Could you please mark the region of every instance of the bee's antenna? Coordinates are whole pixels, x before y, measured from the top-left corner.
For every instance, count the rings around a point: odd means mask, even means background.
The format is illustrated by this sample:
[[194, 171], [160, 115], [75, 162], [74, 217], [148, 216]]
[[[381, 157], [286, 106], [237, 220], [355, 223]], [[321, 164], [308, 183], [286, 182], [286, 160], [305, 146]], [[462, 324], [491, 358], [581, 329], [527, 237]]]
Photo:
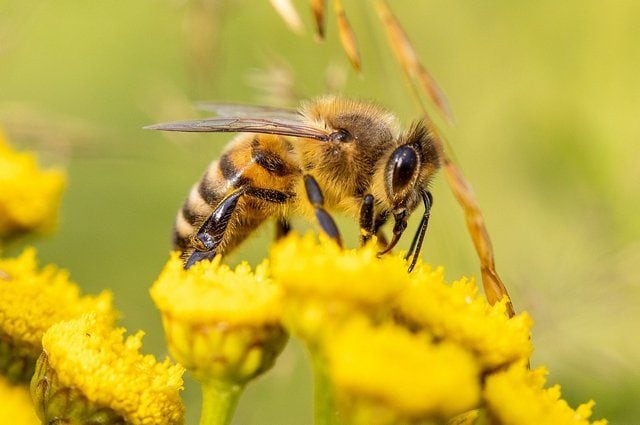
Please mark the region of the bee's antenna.
[[411, 272], [415, 266], [420, 255], [423, 241], [426, 234], [430, 213], [431, 206], [433, 205], [433, 197], [429, 191], [423, 191], [421, 194], [425, 206], [425, 210], [418, 229], [415, 234], [409, 249], [404, 259], [408, 261], [411, 256], [411, 262], [407, 272]]

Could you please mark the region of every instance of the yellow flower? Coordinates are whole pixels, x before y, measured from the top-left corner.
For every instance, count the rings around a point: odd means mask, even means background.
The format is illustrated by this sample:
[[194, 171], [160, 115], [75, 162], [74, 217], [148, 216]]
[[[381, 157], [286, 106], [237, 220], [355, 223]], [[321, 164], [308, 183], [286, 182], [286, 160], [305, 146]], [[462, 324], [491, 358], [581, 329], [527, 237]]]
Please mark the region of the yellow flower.
[[73, 423], [87, 423], [103, 417], [108, 419], [98, 423], [122, 423], [122, 419], [130, 424], [182, 424], [184, 420], [184, 407], [179, 395], [183, 385], [182, 376], [184, 369], [179, 365], [172, 365], [168, 359], [160, 363], [151, 355], [140, 355], [142, 332], [124, 339], [124, 328], [113, 329], [91, 314], [77, 319], [53, 325], [45, 334], [42, 341], [44, 351], [39, 361], [37, 370], [32, 381], [32, 396], [37, 402], [40, 418], [47, 424], [53, 418], [69, 420]]
[[151, 289], [151, 296], [162, 314], [166, 336], [172, 356], [189, 370], [200, 381], [214, 380], [242, 385], [259, 374], [269, 369], [286, 343], [287, 336], [280, 323], [282, 308], [281, 289], [271, 281], [267, 274], [267, 263], [262, 263], [253, 274], [248, 264], [243, 263], [234, 270], [220, 263], [220, 258], [200, 262], [185, 271], [178, 254], [174, 253]]
[[28, 231], [37, 230], [50, 230], [56, 222], [57, 212], [65, 182], [65, 175], [60, 170], [40, 170], [37, 165], [35, 157], [29, 153], [18, 153], [9, 147], [2, 133], [0, 131], [0, 239]]
[[445, 283], [442, 268], [432, 270], [429, 266], [423, 265], [416, 269], [412, 275], [411, 283], [399, 298], [397, 305], [401, 317], [412, 325], [428, 331], [436, 337], [455, 341], [477, 355], [484, 369], [493, 369], [520, 359], [528, 359], [532, 350], [530, 339], [531, 318], [525, 311], [509, 319], [506, 314], [506, 298], [492, 306], [478, 293], [478, 289], [472, 280], [462, 279], [450, 285]]
[[480, 369], [476, 360], [472, 355], [454, 343], [446, 342], [433, 342], [421, 335], [416, 335], [397, 325], [387, 324], [375, 327], [360, 319], [355, 319], [333, 331], [324, 343], [327, 359], [328, 376], [337, 389], [338, 405], [346, 410], [347, 422], [356, 424], [417, 423], [428, 419], [443, 420], [477, 407], [480, 395]]
[[0, 376], [0, 423], [16, 425], [33, 425], [41, 423], [36, 414], [35, 409], [28, 390], [23, 386], [17, 386], [10, 383]]
[[27, 249], [17, 258], [0, 259], [0, 269], [6, 274], [0, 281], [0, 361], [0, 371], [13, 381], [28, 381], [32, 376], [36, 360], [41, 352], [41, 340], [44, 333], [50, 326], [60, 321], [77, 317], [88, 312], [95, 312], [107, 321], [114, 321], [116, 313], [112, 310], [111, 294], [106, 291], [95, 297], [89, 296], [81, 296], [78, 286], [69, 280], [67, 272], [51, 264], [38, 270], [35, 249]]
[[321, 236], [319, 243], [313, 233], [300, 237], [294, 233], [278, 243], [271, 249], [271, 258], [273, 274], [283, 286], [287, 292], [311, 297], [316, 296], [320, 298], [339, 298], [359, 304], [371, 305], [385, 302], [398, 293], [408, 281], [405, 262], [399, 255], [388, 255], [378, 258], [376, 245], [371, 243], [360, 249], [342, 249], [331, 240]]
[[389, 313], [390, 303], [409, 282], [404, 259], [398, 255], [388, 255], [378, 258], [376, 243], [371, 243], [360, 249], [345, 250], [337, 246], [333, 241], [321, 236], [319, 243], [311, 233], [303, 237], [292, 234], [272, 247], [270, 255], [274, 277], [284, 288], [287, 301], [286, 323], [302, 338], [308, 340], [316, 339], [327, 323], [339, 321], [355, 311], [362, 311], [374, 316], [383, 316]]
[[484, 396], [490, 414], [502, 425], [536, 425], [543, 424], [566, 425], [607, 425], [607, 420], [589, 421], [594, 403], [590, 401], [581, 405], [575, 411], [562, 399], [559, 385], [544, 389], [546, 370], [542, 367], [529, 371], [524, 362], [519, 362], [512, 365], [506, 370], [492, 374], [487, 378]]

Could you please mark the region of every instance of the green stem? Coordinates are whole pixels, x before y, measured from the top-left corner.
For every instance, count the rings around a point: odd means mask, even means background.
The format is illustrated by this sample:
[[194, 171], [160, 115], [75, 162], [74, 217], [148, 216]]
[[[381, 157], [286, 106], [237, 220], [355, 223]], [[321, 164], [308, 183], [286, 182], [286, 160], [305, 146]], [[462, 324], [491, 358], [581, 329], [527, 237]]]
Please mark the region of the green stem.
[[314, 384], [314, 425], [335, 425], [340, 424], [336, 415], [336, 408], [330, 383], [327, 374], [325, 362], [322, 356], [315, 349], [310, 349], [309, 353], [312, 361]]
[[200, 421], [200, 425], [226, 425], [230, 423], [234, 412], [243, 389], [241, 385], [230, 385], [214, 381], [202, 382], [202, 408]]

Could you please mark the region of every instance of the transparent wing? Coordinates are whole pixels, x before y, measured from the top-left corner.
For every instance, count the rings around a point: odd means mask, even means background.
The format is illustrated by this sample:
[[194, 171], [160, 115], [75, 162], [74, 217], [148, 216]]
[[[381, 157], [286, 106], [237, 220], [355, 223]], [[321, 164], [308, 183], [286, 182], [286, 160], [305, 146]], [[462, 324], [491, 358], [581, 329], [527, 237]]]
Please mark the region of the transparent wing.
[[299, 111], [293, 108], [251, 105], [234, 103], [214, 102], [198, 102], [196, 105], [197, 109], [209, 112], [215, 112], [218, 116], [225, 117], [240, 117], [263, 118], [279, 118], [296, 121], [303, 118]]
[[190, 132], [241, 132], [250, 133], [273, 134], [314, 139], [324, 141], [329, 140], [329, 133], [322, 129], [308, 125], [299, 120], [293, 120], [281, 118], [221, 117], [215, 117], [206, 119], [165, 123], [144, 127], [146, 129], [167, 131]]

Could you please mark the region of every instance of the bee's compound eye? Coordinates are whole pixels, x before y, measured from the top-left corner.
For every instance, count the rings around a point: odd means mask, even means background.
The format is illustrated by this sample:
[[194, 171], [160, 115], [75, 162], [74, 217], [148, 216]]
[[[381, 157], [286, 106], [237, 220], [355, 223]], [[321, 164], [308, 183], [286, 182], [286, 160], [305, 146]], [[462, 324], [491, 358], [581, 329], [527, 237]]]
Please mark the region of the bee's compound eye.
[[334, 141], [343, 142], [347, 142], [351, 140], [352, 138], [350, 134], [345, 130], [341, 129], [340, 129], [330, 134], [330, 140]]
[[417, 169], [418, 169], [419, 161], [417, 153], [414, 148], [407, 146], [401, 146], [394, 151], [389, 163], [393, 164], [392, 179], [392, 186], [394, 193], [403, 190], [412, 181]]

